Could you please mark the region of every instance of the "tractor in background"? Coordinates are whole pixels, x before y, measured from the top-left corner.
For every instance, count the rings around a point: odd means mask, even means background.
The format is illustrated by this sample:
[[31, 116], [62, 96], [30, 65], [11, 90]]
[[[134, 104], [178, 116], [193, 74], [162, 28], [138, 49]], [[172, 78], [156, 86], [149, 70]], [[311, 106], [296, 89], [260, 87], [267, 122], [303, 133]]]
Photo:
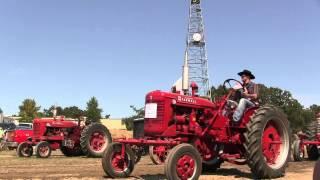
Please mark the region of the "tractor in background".
[[40, 158], [48, 158], [53, 150], [60, 149], [62, 153], [66, 156], [76, 156], [85, 155], [89, 157], [101, 157], [103, 152], [107, 146], [112, 141], [110, 133], [108, 129], [103, 125], [99, 123], [92, 123], [84, 125], [80, 120], [76, 121], [71, 119], [67, 119], [62, 116], [58, 116], [51, 118], [38, 118], [34, 119], [33, 124], [33, 135], [26, 141], [20, 144], [17, 149], [17, 155], [20, 157], [31, 157], [33, 154], [33, 149], [35, 149], [35, 155]]
[[319, 150], [320, 144], [320, 114], [319, 112], [316, 116], [316, 120], [315, 120], [311, 122], [305, 127], [304, 131], [297, 134], [297, 138], [293, 143], [293, 155], [294, 161], [303, 161], [307, 154], [309, 160], [317, 160], [320, 156]]
[[235, 90], [226, 86], [231, 82], [235, 82], [243, 85], [238, 81], [233, 79], [229, 79], [224, 82], [226, 95], [213, 101], [205, 97], [200, 97], [197, 95], [198, 87], [195, 83], [191, 83], [191, 95], [187, 92], [166, 92], [157, 90], [151, 92], [146, 95], [145, 104], [145, 109], [144, 128], [143, 137], [128, 139], [116, 139], [113, 143], [109, 144], [102, 157], [102, 165], [103, 169], [108, 176], [115, 178], [127, 178], [132, 172], [136, 164], [136, 160], [139, 155], [135, 153], [138, 146], [142, 148], [147, 146], [152, 147], [151, 151], [161, 159], [155, 163], [164, 163], [164, 171], [167, 178], [173, 180], [180, 179], [184, 180], [191, 179], [198, 179], [203, 170], [213, 172], [219, 168], [224, 161], [240, 165], [249, 165], [255, 179], [264, 179], [277, 178], [283, 176], [287, 167], [291, 148], [289, 123], [284, 112], [273, 106], [259, 106], [258, 104], [254, 107], [247, 109], [239, 123], [233, 122], [232, 116], [238, 104], [234, 98]]

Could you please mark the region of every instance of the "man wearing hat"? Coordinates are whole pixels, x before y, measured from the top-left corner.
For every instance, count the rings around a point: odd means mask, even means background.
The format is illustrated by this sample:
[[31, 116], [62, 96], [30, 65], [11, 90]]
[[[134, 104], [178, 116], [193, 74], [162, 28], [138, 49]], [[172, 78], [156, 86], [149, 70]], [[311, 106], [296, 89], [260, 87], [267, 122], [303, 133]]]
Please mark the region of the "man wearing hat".
[[243, 88], [244, 88], [241, 94], [241, 98], [239, 102], [239, 104], [236, 110], [233, 115], [233, 118], [234, 122], [239, 122], [241, 119], [246, 109], [251, 107], [255, 106], [255, 102], [256, 102], [258, 97], [257, 88], [256, 84], [252, 81], [255, 77], [250, 70], [243, 70], [243, 71], [238, 73], [239, 76], [241, 76], [241, 79], [243, 83]]

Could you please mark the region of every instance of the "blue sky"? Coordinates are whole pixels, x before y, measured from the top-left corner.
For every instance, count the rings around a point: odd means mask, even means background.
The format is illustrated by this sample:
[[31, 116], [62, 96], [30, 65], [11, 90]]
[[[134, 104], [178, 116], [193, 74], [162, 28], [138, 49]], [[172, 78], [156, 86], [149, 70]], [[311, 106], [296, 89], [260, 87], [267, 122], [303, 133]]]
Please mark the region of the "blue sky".
[[[0, 106], [7, 115], [18, 113], [18, 107], [24, 98], [34, 98], [43, 109], [55, 103], [61, 106], [77, 105], [85, 109], [87, 100], [92, 96], [96, 96], [105, 113], [109, 113], [114, 117], [123, 117], [131, 114], [130, 105], [143, 106], [145, 93], [157, 89], [168, 90], [175, 81], [180, 76], [184, 53], [188, 11], [188, 4], [186, 0], [161, 0], [156, 1], [144, 0], [135, 1], [123, 0], [112, 1], [94, 0], [58, 0], [54, 1], [32, 0], [25, 1], [12, 0], [0, 2], [0, 61], [1, 73]], [[320, 103], [319, 84], [320, 48], [320, 2], [316, 0], [270, 0], [266, 1], [246, 0], [203, 0], [203, 11], [205, 20], [210, 79], [213, 85], [217, 85], [227, 78], [236, 77], [236, 73], [245, 68], [252, 70], [257, 78], [257, 82], [290, 90], [305, 106], [315, 103]]]

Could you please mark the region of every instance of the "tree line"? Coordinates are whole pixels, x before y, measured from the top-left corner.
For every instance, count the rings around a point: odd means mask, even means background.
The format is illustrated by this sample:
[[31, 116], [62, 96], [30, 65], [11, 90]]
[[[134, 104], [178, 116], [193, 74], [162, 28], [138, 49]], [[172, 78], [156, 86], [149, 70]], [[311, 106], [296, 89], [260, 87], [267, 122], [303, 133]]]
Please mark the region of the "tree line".
[[[304, 129], [307, 124], [316, 119], [315, 115], [320, 112], [320, 106], [315, 104], [308, 107], [304, 107], [298, 100], [294, 98], [291, 92], [280, 88], [274, 87], [268, 87], [262, 84], [259, 84], [259, 97], [260, 105], [264, 105], [268, 104], [276, 106], [283, 110], [287, 116], [289, 121], [290, 121], [290, 125], [293, 131], [296, 132]], [[122, 119], [126, 125], [128, 130], [131, 130], [133, 127], [133, 120], [139, 118], [144, 118], [144, 108], [137, 108], [133, 106], [130, 106], [134, 113], [133, 115]], [[226, 94], [226, 92], [222, 85], [215, 87], [211, 87], [211, 97], [213, 100]]]
[[[83, 110], [76, 106], [72, 106], [66, 107], [56, 106], [52, 105], [51, 107], [43, 109], [43, 111], [40, 111], [41, 107], [37, 105], [36, 101], [33, 99], [25, 99], [19, 107], [19, 111], [18, 116], [21, 117], [20, 121], [23, 122], [27, 122], [31, 123], [32, 122], [34, 118], [49, 117], [53, 117], [53, 112], [55, 109], [57, 117], [58, 116], [64, 116], [68, 118], [78, 119], [83, 116], [87, 117], [88, 120], [94, 122], [99, 122], [102, 117], [102, 115], [101, 115], [103, 111], [99, 106], [99, 105], [98, 101], [96, 97], [93, 97], [89, 99], [89, 101], [85, 104], [87, 105], [85, 110]], [[106, 114], [105, 118], [109, 118], [111, 116]]]

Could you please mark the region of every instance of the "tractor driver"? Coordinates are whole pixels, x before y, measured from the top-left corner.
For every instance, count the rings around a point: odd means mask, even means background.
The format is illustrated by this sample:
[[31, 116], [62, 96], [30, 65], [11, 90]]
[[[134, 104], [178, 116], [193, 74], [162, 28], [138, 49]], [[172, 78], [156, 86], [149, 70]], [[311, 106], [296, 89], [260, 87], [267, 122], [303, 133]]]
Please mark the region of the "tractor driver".
[[238, 73], [239, 76], [241, 76], [241, 79], [243, 83], [243, 90], [241, 93], [241, 98], [237, 107], [233, 115], [233, 121], [235, 122], [239, 122], [241, 119], [246, 109], [255, 106], [255, 102], [257, 102], [258, 95], [257, 92], [257, 88], [256, 84], [251, 80], [255, 79], [255, 76], [249, 70], [243, 70], [243, 71]]

